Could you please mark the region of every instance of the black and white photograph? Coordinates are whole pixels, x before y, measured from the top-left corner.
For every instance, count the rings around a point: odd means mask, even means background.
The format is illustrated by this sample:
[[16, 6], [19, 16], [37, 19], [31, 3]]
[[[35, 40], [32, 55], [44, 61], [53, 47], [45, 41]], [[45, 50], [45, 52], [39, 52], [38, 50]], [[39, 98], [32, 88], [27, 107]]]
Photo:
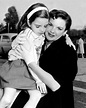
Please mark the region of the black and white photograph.
[[0, 108], [86, 108], [86, 0], [0, 0]]

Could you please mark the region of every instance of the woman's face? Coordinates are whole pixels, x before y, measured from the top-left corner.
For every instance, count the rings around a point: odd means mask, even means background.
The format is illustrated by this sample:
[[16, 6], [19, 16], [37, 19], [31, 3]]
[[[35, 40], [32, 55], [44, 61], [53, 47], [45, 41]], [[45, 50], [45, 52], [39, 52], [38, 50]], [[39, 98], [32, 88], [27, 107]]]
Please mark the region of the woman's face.
[[49, 20], [46, 18], [41, 18], [39, 17], [35, 19], [30, 25], [30, 26], [34, 33], [35, 33], [39, 36], [43, 34], [44, 34], [45, 31], [47, 27], [48, 23]]
[[49, 41], [53, 41], [58, 39], [66, 33], [65, 29], [66, 27], [66, 21], [59, 17], [60, 18], [54, 19], [50, 19], [49, 25], [47, 26], [46, 33], [45, 32], [46, 37]]

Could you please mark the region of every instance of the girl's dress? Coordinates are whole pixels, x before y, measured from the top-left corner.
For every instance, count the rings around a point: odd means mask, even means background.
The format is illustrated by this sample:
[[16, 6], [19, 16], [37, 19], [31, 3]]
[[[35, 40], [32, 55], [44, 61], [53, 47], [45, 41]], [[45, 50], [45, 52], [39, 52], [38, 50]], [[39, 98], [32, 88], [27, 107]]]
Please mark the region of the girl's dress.
[[[1, 81], [2, 87], [2, 88], [6, 87], [10, 87], [18, 89], [36, 89], [36, 82], [30, 72], [30, 71], [27, 66], [25, 62], [21, 56], [22, 55], [18, 55], [18, 53], [16, 49], [16, 48], [21, 46], [16, 42], [16, 38], [12, 43], [12, 49], [9, 51], [8, 56], [9, 54], [9, 59], [3, 64], [0, 70]], [[38, 59], [37, 57], [41, 54], [38, 53], [41, 51], [41, 48], [44, 42], [44, 38], [45, 40], [44, 36], [38, 36], [34, 33], [29, 28], [27, 29], [19, 34], [18, 36], [21, 36], [22, 33], [25, 34], [26, 34], [26, 41], [30, 42], [29, 43], [29, 46], [26, 47], [30, 47], [29, 50], [30, 54], [27, 56], [32, 56], [33, 52], [34, 54], [34, 59], [37, 63]], [[27, 42], [23, 45], [28, 45]], [[30, 61], [31, 63], [31, 60]]]

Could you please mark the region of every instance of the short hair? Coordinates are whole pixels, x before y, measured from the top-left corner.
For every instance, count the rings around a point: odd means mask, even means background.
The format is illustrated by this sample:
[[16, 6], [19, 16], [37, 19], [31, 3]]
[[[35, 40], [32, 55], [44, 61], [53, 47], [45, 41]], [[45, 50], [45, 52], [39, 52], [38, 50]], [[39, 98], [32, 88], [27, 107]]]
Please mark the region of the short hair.
[[50, 17], [50, 19], [53, 18], [51, 19], [56, 19], [60, 17], [61, 18], [66, 21], [66, 29], [64, 30], [69, 30], [71, 26], [72, 22], [72, 20], [69, 14], [66, 12], [62, 10], [53, 9], [53, 11], [52, 9], [49, 13]]

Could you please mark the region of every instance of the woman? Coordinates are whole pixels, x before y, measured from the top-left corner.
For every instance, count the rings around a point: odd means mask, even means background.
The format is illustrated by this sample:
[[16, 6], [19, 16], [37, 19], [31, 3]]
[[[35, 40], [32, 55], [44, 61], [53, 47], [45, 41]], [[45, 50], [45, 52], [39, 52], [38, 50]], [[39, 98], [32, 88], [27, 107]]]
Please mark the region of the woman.
[[[47, 26], [46, 39], [45, 46], [47, 45], [48, 48], [44, 51], [42, 56], [40, 58], [40, 66], [45, 70], [50, 73], [61, 86], [60, 89], [53, 93], [51, 90], [48, 90], [48, 94], [40, 100], [39, 106], [41, 107], [37, 107], [38, 108], [56, 108], [74, 108], [74, 104], [73, 89], [73, 81], [77, 73], [77, 56], [76, 52], [72, 46], [67, 45], [66, 40], [66, 35], [69, 29], [70, 29], [71, 23], [71, 19], [69, 15], [64, 11], [60, 10], [52, 10], [50, 13], [50, 22], [48, 28]], [[42, 107], [40, 105], [42, 104], [43, 107]]]
[[[45, 44], [43, 48], [41, 58], [40, 56], [39, 64], [43, 70], [44, 69], [47, 72], [52, 75], [55, 80], [59, 83], [61, 87], [57, 90], [56, 90], [53, 92], [47, 85], [47, 89], [48, 93], [42, 98], [38, 104], [37, 108], [74, 108], [74, 104], [73, 89], [73, 81], [77, 73], [77, 54], [74, 48], [76, 47], [72, 44], [69, 44], [67, 40], [68, 38], [67, 33], [71, 26], [72, 20], [71, 22], [71, 18], [69, 14], [62, 10], [57, 10], [55, 9], [50, 11], [50, 21], [45, 34], [46, 35], [46, 39]], [[37, 66], [36, 65], [35, 63], [31, 63], [27, 65], [33, 70], [44, 83], [47, 84], [47, 82], [45, 82], [46, 78], [46, 73], [41, 71], [40, 67], [34, 69], [32, 68]], [[24, 51], [18, 51], [26, 58], [24, 58], [26, 62], [28, 62], [27, 57], [28, 57], [28, 53], [22, 46], [22, 50]], [[22, 53], [23, 52], [25, 53]], [[49, 80], [49, 77], [48, 78]]]

